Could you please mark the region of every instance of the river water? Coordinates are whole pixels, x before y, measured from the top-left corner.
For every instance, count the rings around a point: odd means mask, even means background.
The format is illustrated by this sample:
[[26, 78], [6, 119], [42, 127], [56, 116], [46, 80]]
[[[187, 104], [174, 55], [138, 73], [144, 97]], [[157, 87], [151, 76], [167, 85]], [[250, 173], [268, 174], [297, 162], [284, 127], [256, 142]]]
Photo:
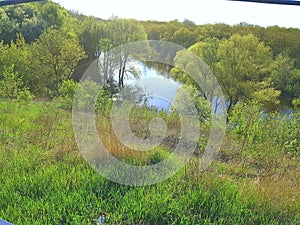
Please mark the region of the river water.
[[[140, 72], [140, 79], [130, 78], [124, 82], [126, 84], [140, 87], [144, 90], [145, 94], [148, 98], [148, 106], [152, 106], [160, 110], [164, 110], [167, 112], [169, 112], [174, 98], [178, 89], [183, 84], [170, 77], [167, 69], [160, 73], [155, 67], [155, 66], [150, 68], [141, 62], [135, 62], [130, 66], [134, 66]], [[278, 111], [282, 115], [288, 115], [294, 112], [291, 106], [283, 103], [275, 109], [265, 109], [266, 112], [274, 111], [274, 110]], [[224, 109], [218, 108], [216, 111], [217, 113], [222, 111]], [[213, 100], [213, 106], [215, 103]]]
[[143, 89], [145, 94], [148, 99], [148, 106], [152, 106], [157, 108], [159, 110], [165, 110], [169, 113], [170, 107], [178, 89], [181, 85], [181, 83], [176, 81], [168, 76], [165, 76], [158, 72], [156, 69], [147, 67], [144, 63], [136, 63], [135, 68], [139, 70], [141, 75], [140, 79], [128, 79], [125, 83], [133, 86], [137, 86]]

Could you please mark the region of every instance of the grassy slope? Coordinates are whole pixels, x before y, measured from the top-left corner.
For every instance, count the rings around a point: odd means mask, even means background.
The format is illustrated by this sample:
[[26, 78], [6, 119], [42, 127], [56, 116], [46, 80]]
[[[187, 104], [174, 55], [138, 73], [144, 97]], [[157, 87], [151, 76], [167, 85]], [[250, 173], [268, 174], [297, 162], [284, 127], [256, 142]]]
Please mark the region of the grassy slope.
[[[235, 163], [227, 163], [215, 162], [209, 170], [200, 174], [197, 170], [196, 163], [192, 162], [183, 170], [175, 176], [159, 184], [143, 187], [129, 187], [113, 183], [106, 180], [89, 167], [78, 151], [72, 135], [71, 116], [69, 112], [59, 109], [57, 104], [44, 102], [26, 104], [14, 102], [2, 101], [0, 105], [0, 198], [0, 217], [17, 224], [92, 224], [94, 220], [101, 211], [106, 211], [108, 215], [108, 224], [297, 224], [300, 218], [297, 207], [299, 198], [298, 178], [278, 178], [275, 183], [271, 176], [258, 181], [256, 176], [251, 176], [251, 170], [247, 170]], [[287, 185], [291, 185], [290, 192], [286, 194]]]

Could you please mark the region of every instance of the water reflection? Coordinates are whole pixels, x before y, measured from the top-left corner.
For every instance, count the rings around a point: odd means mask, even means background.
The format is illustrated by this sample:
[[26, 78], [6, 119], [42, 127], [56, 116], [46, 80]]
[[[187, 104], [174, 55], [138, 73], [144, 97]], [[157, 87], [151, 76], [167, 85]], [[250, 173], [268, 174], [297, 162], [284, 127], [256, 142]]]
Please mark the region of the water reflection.
[[156, 70], [156, 68], [152, 67], [151, 68], [141, 62], [135, 62], [134, 65], [140, 72], [141, 70], [141, 75], [140, 79], [129, 78], [129, 79], [125, 81], [125, 84], [133, 86], [138, 86], [144, 90], [145, 94], [148, 99], [148, 106], [157, 108], [159, 110], [164, 110], [168, 113], [173, 100], [176, 93], [178, 89], [182, 84], [169, 77], [169, 73], [166, 71], [162, 72], [165, 74], [163, 74]]

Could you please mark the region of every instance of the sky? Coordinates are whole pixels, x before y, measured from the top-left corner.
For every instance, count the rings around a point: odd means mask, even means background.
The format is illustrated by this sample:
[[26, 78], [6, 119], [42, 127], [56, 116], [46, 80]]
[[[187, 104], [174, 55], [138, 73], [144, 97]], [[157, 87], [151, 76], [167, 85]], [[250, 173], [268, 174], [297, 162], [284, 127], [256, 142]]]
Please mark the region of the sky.
[[74, 10], [85, 15], [91, 15], [103, 19], [108, 19], [113, 16], [121, 18], [133, 18], [139, 20], [145, 20], [168, 21], [176, 19], [180, 21], [187, 19], [194, 21], [197, 25], [204, 24], [224, 23], [231, 25], [237, 24], [241, 22], [246, 22], [250, 24], [266, 27], [276, 25], [282, 27], [288, 27], [300, 28], [300, 6], [280, 5], [266, 4], [246, 2], [241, 2], [222, 0], [184, 0], [180, 1], [176, 0], [53, 0], [69, 10]]

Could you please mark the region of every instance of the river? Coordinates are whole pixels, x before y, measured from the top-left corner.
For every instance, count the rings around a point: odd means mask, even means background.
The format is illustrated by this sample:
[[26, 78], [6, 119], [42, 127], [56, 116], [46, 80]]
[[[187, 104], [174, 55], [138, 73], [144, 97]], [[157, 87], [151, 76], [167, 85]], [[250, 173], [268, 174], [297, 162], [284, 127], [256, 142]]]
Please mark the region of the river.
[[[130, 78], [125, 81], [125, 84], [133, 85], [134, 86], [136, 85], [140, 87], [144, 90], [145, 94], [148, 98], [148, 106], [152, 106], [160, 110], [170, 111], [170, 107], [178, 89], [183, 83], [176, 81], [170, 77], [169, 68], [165, 68], [160, 64], [156, 64], [158, 65], [152, 63], [150, 67], [141, 62], [134, 62], [130, 65], [135, 67], [140, 72], [140, 79]], [[294, 112], [291, 105], [287, 105], [284, 101], [283, 103], [275, 108], [266, 108], [264, 109], [266, 112], [277, 111], [282, 115], [288, 115]], [[222, 111], [223, 109], [217, 108], [217, 113]], [[215, 104], [213, 101], [213, 105]]]

